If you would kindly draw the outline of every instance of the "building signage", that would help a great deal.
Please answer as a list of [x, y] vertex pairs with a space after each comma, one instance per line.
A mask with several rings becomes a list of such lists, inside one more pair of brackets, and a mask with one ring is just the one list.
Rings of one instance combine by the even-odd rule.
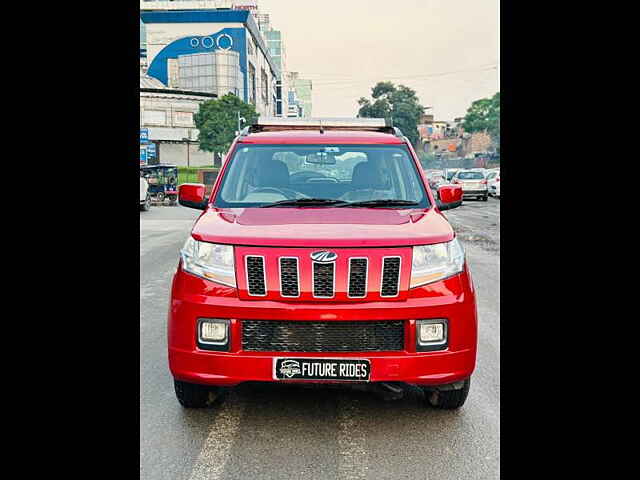
[[145, 144], [148, 143], [149, 139], [149, 132], [148, 128], [141, 128], [140, 131], [140, 142], [141, 144]]
[[150, 159], [152, 158], [156, 158], [156, 144], [154, 143], [149, 143], [146, 147], [147, 154], [147, 158]]
[[226, 34], [221, 34], [216, 37], [209, 36], [201, 37], [194, 37], [189, 40], [190, 46], [195, 49], [201, 47], [207, 49], [215, 49], [216, 46], [219, 49], [226, 50], [230, 50], [233, 46], [233, 39], [230, 35]]
[[147, 147], [142, 145], [140, 147], [140, 165], [146, 165], [148, 160], [147, 151]]

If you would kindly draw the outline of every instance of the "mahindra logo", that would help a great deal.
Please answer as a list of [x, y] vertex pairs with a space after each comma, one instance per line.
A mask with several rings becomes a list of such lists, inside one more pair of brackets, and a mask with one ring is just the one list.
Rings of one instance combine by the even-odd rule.
[[338, 256], [335, 252], [327, 251], [317, 251], [310, 254], [312, 260], [321, 263], [328, 263], [332, 262], [336, 260]]

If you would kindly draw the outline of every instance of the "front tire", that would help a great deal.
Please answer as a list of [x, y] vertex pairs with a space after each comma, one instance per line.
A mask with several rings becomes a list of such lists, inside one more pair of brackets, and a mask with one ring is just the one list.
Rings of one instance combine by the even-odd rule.
[[426, 402], [434, 408], [439, 409], [453, 410], [462, 407], [465, 402], [469, 392], [470, 386], [470, 377], [464, 381], [462, 388], [455, 390], [439, 390], [436, 388], [432, 390], [424, 390]]
[[483, 197], [482, 196], [482, 200], [485, 202], [488, 201], [488, 194]]
[[149, 195], [147, 195], [145, 200], [144, 204], [142, 204], [140, 208], [141, 208], [142, 211], [149, 211], [151, 206], [151, 200]]
[[212, 406], [219, 396], [220, 392], [219, 388], [200, 385], [174, 380], [174, 385], [176, 396], [180, 404], [185, 408], [204, 408]]

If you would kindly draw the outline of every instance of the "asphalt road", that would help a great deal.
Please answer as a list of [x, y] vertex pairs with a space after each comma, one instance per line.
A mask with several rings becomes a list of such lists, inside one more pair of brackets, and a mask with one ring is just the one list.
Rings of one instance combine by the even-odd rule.
[[145, 480], [254, 479], [495, 479], [499, 479], [500, 395], [500, 313], [499, 200], [490, 198], [488, 202], [466, 201], [462, 207], [445, 213], [462, 239], [477, 290], [479, 321], [479, 344], [477, 365], [467, 403], [458, 411], [437, 411], [424, 406], [421, 391], [410, 388], [400, 400], [387, 401], [370, 392], [341, 388], [244, 385], [231, 390], [224, 402], [210, 410], [183, 410], [175, 398], [166, 355], [166, 318], [171, 278], [178, 261], [178, 252], [199, 212], [181, 207], [155, 207], [140, 215], [140, 478]]

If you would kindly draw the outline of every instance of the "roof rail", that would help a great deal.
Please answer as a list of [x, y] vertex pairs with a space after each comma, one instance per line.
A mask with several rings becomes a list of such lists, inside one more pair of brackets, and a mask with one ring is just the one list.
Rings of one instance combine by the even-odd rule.
[[345, 130], [372, 131], [392, 134], [403, 139], [404, 136], [398, 127], [393, 127], [390, 120], [382, 118], [296, 118], [274, 117], [264, 117], [258, 119], [251, 125], [245, 128], [240, 132], [240, 136], [245, 136], [251, 133], [268, 132], [290, 130], [316, 130], [323, 134], [325, 130]]

